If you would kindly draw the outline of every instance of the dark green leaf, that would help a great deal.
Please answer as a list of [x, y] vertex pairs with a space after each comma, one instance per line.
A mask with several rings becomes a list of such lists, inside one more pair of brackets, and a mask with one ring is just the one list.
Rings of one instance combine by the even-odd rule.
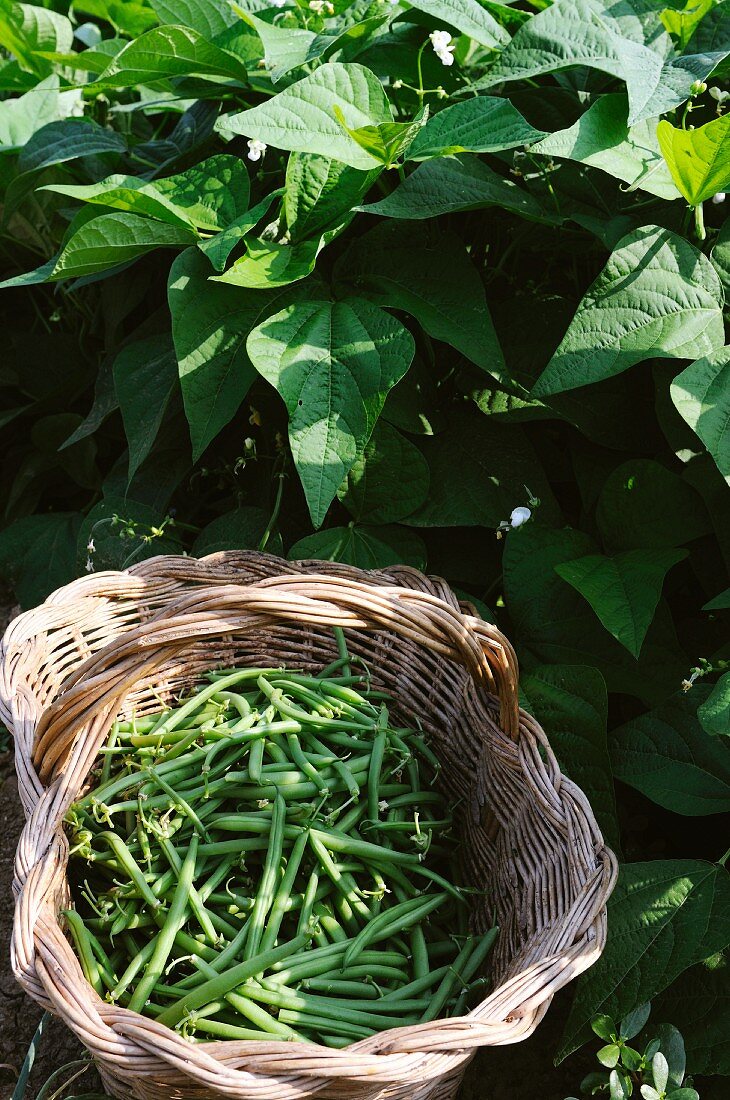
[[129, 475], [130, 481], [149, 453], [155, 441], [169, 402], [178, 387], [178, 369], [170, 334], [165, 334], [129, 343], [117, 356], [113, 367], [115, 387], [129, 447]]
[[379, 169], [374, 169], [369, 172], [354, 169], [339, 161], [323, 156], [294, 153], [287, 160], [284, 212], [289, 235], [294, 242], [310, 238], [317, 238], [325, 231], [341, 223], [361, 200], [379, 174]]
[[320, 531], [297, 542], [289, 551], [288, 558], [294, 560], [313, 558], [322, 560], [343, 562], [364, 569], [380, 569], [397, 564], [406, 564], [421, 569], [425, 568], [426, 554], [422, 540], [413, 532], [397, 526], [370, 527], [351, 524], [347, 527], [338, 527]]
[[[614, 469], [605, 481], [596, 508], [596, 520], [605, 546], [610, 550], [625, 550], [646, 547], [670, 547], [684, 544], [708, 533], [711, 528], [709, 517], [698, 493], [680, 477], [652, 459], [634, 459], [623, 463]], [[679, 514], [682, 518], [681, 524], [676, 522]]]
[[621, 1016], [639, 1004], [653, 999], [687, 968], [716, 951], [722, 950], [730, 941], [730, 881], [724, 868], [696, 860], [668, 860], [623, 865], [617, 886], [608, 904], [608, 940], [601, 958], [578, 980], [575, 998], [565, 1030], [559, 1057], [564, 1058], [584, 1042], [590, 1018], [598, 1011], [607, 1011], [614, 1017]]
[[249, 197], [249, 181], [245, 166], [239, 158], [223, 154], [212, 157], [177, 175], [150, 181], [132, 176], [111, 176], [99, 183], [84, 186], [52, 184], [45, 188], [80, 200], [142, 215], [183, 227], [219, 231], [247, 212]]
[[248, 291], [210, 282], [211, 270], [207, 260], [197, 249], [188, 249], [171, 266], [168, 287], [168, 298], [183, 398], [193, 446], [193, 457], [196, 461], [222, 428], [234, 417], [256, 375], [245, 348], [248, 335], [262, 317], [275, 308], [281, 292]]
[[730, 1038], [727, 1027], [727, 1021], [730, 1010], [730, 984], [727, 961], [723, 958], [716, 966], [697, 965], [684, 972], [654, 1004], [655, 1018], [669, 1019], [681, 1030], [686, 1050], [688, 1071], [694, 1074], [730, 1076]]
[[17, 599], [24, 608], [32, 607], [39, 603], [55, 589], [72, 580], [76, 574], [76, 537], [81, 521], [80, 515], [73, 513], [46, 513], [20, 518], [0, 532], [0, 574], [13, 586]]
[[[236, 549], [257, 549], [265, 532], [269, 518], [268, 514], [262, 509], [251, 507], [242, 507], [218, 517], [204, 527], [193, 544], [191, 553], [198, 558], [225, 550]], [[281, 536], [277, 533], [272, 536], [266, 547], [268, 553], [281, 554], [282, 548]]]
[[406, 224], [390, 224], [382, 223], [350, 245], [335, 269], [335, 277], [355, 292], [381, 305], [410, 313], [433, 338], [449, 343], [478, 365], [498, 378], [506, 373], [504, 360], [490, 316], [481, 279], [462, 242], [452, 233], [426, 230]]
[[314, 527], [320, 527], [337, 490], [369, 440], [389, 390], [406, 373], [414, 354], [413, 336], [393, 317], [362, 299], [353, 298], [333, 303], [321, 301], [299, 302], [270, 317], [251, 332], [247, 342], [248, 353], [257, 370], [278, 390], [289, 412], [289, 437], [295, 464], [303, 485]]
[[47, 166], [62, 163], [82, 157], [107, 153], [120, 153], [126, 150], [126, 141], [121, 135], [100, 126], [92, 120], [78, 118], [59, 120], [48, 124], [35, 132], [25, 145], [19, 157], [18, 166], [22, 173], [36, 171]]
[[620, 841], [606, 730], [608, 703], [605, 682], [599, 670], [585, 665], [544, 665], [535, 668], [521, 678], [521, 689], [526, 698], [528, 707], [543, 727], [564, 771], [588, 795], [607, 843], [617, 850]]
[[555, 566], [556, 572], [587, 600], [607, 630], [637, 658], [658, 603], [666, 574], [672, 567], [687, 556], [686, 550], [655, 549], [630, 550], [612, 557], [589, 555]]
[[397, 522], [410, 514], [423, 504], [428, 494], [429, 472], [427, 464], [420, 451], [399, 432], [381, 419], [361, 455], [354, 463], [345, 482], [338, 490], [337, 495], [357, 522], [369, 524], [387, 524]]
[[713, 736], [721, 735], [730, 736], [730, 673], [726, 672], [720, 678], [713, 687], [710, 695], [698, 709], [697, 715], [704, 730], [709, 734]]
[[698, 718], [697, 699], [706, 700], [707, 690], [697, 684], [687, 696], [676, 696], [658, 708], [631, 720], [612, 732], [610, 739], [612, 763], [615, 776], [666, 809], [688, 816], [695, 816], [727, 812], [730, 808], [730, 749], [723, 743], [718, 743], [704, 731]]
[[236, 22], [236, 16], [227, 0], [149, 0], [161, 24], [172, 24], [193, 29], [210, 41], [222, 33]]
[[634, 187], [670, 201], [680, 196], [660, 152], [656, 134], [656, 123], [652, 120], [628, 126], [628, 101], [624, 94], [601, 95], [572, 126], [553, 134], [534, 145], [531, 152], [579, 162], [600, 169]]
[[464, 406], [455, 410], [447, 430], [432, 439], [423, 438], [421, 446], [430, 468], [430, 488], [428, 498], [422, 507], [407, 518], [408, 525], [422, 527], [481, 526], [496, 528], [502, 520], [508, 519], [513, 508], [526, 500], [525, 484], [540, 498], [545, 516], [556, 516], [557, 510], [539, 460], [519, 427], [500, 424], [485, 417], [475, 409]]

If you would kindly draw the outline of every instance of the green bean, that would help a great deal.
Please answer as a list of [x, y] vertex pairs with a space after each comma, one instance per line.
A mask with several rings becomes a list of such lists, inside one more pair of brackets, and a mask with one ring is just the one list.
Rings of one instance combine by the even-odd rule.
[[355, 962], [365, 947], [371, 943], [388, 937], [393, 931], [409, 927], [423, 919], [446, 901], [448, 896], [445, 892], [441, 894], [408, 900], [384, 910], [359, 932], [346, 951], [344, 958], [345, 967]]
[[155, 947], [141, 979], [135, 988], [128, 1006], [131, 1011], [141, 1011], [165, 968], [177, 934], [185, 922], [187, 909], [190, 903], [190, 892], [192, 888], [198, 844], [198, 837], [194, 834], [187, 854], [181, 868], [176, 890], [163, 926], [156, 938]]
[[411, 953], [413, 962], [413, 969], [416, 979], [422, 979], [429, 975], [430, 967], [428, 953], [428, 949], [422, 927], [421, 925], [416, 925], [411, 929], [410, 936]]
[[341, 1021], [335, 1021], [329, 1018], [315, 1015], [296, 1010], [281, 1010], [278, 1017], [281, 1022], [296, 1025], [299, 1030], [310, 1029], [320, 1033], [323, 1029], [330, 1033], [336, 1033], [354, 1040], [368, 1037], [375, 1033], [375, 1028], [358, 1026]]
[[381, 771], [387, 742], [387, 730], [379, 724], [379, 727], [373, 745], [368, 774], [368, 785], [367, 810], [369, 819], [374, 822], [378, 822], [380, 797], [379, 791]]
[[130, 962], [117, 983], [110, 992], [110, 1000], [114, 1002], [121, 999], [141, 968], [148, 962], [155, 948], [157, 938], [151, 938], [140, 950], [129, 952]]
[[193, 823], [201, 836], [210, 841], [209, 833], [192, 807], [173, 787], [169, 785], [165, 779], [157, 774], [154, 768], [149, 768], [144, 771], [162, 790], [166, 792], [173, 801], [173, 804], [177, 805]]
[[261, 878], [250, 920], [250, 925], [246, 945], [246, 957], [250, 958], [259, 954], [266, 918], [274, 900], [277, 872], [281, 862], [285, 830], [286, 805], [282, 796], [277, 796], [274, 805], [269, 836], [269, 843]]
[[456, 986], [464, 982], [462, 970], [474, 948], [474, 940], [470, 937], [462, 948], [454, 963], [448, 968], [429, 1004], [421, 1017], [421, 1023], [436, 1019], [453, 993]]
[[249, 752], [248, 770], [251, 781], [257, 784], [261, 782], [261, 777], [265, 744], [264, 739], [258, 739], [252, 743]]
[[[103, 760], [100, 778], [100, 784], [103, 785], [108, 782], [111, 774], [112, 756], [107, 754]], [[119, 732], [119, 723], [115, 720], [112, 724], [106, 747], [110, 753], [114, 750], [117, 740]]]
[[160, 901], [152, 891], [147, 882], [143, 873], [134, 859], [123, 839], [115, 833], [106, 831], [99, 834], [99, 839], [103, 840], [111, 849], [119, 863], [137, 887], [141, 895], [153, 909], [160, 905]]
[[222, 996], [231, 990], [240, 986], [249, 979], [263, 973], [281, 960], [293, 955], [308, 942], [308, 936], [302, 935], [266, 953], [251, 957], [197, 987], [163, 1012], [157, 1018], [159, 1022], [172, 1026], [180, 1020], [188, 1012]]
[[297, 839], [290, 853], [286, 869], [272, 903], [268, 921], [260, 941], [260, 949], [263, 953], [275, 945], [287, 908], [294, 883], [307, 843], [307, 833], [302, 833]]

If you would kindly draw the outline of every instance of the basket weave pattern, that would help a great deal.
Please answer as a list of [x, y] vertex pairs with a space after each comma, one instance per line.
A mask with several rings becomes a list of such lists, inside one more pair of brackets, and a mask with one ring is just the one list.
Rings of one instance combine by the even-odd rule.
[[[263, 553], [230, 552], [199, 560], [173, 556], [151, 559], [123, 573], [99, 573], [75, 581], [11, 624], [0, 647], [0, 715], [14, 734], [19, 785], [27, 820], [17, 851], [14, 881], [16, 905], [12, 952], [16, 978], [35, 1000], [64, 1019], [93, 1055], [110, 1094], [154, 1100], [219, 1096], [264, 1100], [408, 1098], [412, 1100], [451, 1100], [477, 1047], [518, 1042], [535, 1030], [556, 991], [596, 961], [605, 943], [605, 906], [616, 877], [615, 857], [605, 846], [586, 798], [561, 772], [539, 725], [517, 706], [517, 665], [511, 646], [495, 627], [481, 620], [440, 581], [401, 567], [375, 573], [318, 562], [287, 563]], [[468, 1016], [390, 1030], [340, 1049], [282, 1042], [189, 1042], [166, 1027], [101, 999], [87, 983], [59, 922], [59, 910], [68, 904], [68, 845], [61, 822], [69, 804], [78, 797], [114, 716], [147, 713], [216, 664], [282, 665], [316, 671], [337, 656], [331, 625], [343, 626], [350, 651], [366, 660], [376, 686], [391, 692], [404, 725], [417, 714], [442, 764], [442, 788], [455, 808], [465, 879], [485, 892], [473, 903], [473, 929], [484, 932], [496, 919], [502, 929], [492, 961], [492, 992]]]

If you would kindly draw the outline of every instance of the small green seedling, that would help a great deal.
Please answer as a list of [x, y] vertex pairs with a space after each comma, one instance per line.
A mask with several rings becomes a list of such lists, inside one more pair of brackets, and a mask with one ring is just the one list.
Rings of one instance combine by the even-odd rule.
[[[655, 1036], [642, 1042], [642, 1050], [629, 1045], [629, 1041], [640, 1035], [648, 1020], [651, 1006], [647, 1003], [639, 1006], [617, 1024], [609, 1015], [598, 1015], [590, 1022], [593, 1032], [606, 1043], [595, 1055], [605, 1069], [589, 1073], [581, 1083], [580, 1089], [583, 1096], [606, 1096], [610, 1100], [625, 1100], [637, 1094], [645, 1100], [700, 1100], [699, 1095], [692, 1085], [691, 1078], [685, 1077], [686, 1061], [684, 1042], [679, 1030], [668, 1023], [657, 1026]], [[577, 1100], [574, 1096], [565, 1100]]]

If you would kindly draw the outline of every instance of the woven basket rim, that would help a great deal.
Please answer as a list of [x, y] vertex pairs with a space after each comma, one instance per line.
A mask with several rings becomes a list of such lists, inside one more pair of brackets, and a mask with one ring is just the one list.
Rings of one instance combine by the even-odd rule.
[[[224, 552], [199, 560], [163, 555], [127, 569], [82, 577], [53, 593], [45, 603], [12, 621], [0, 646], [0, 714], [16, 735], [16, 763], [28, 819], [16, 856], [16, 916], [12, 947], [15, 975], [33, 997], [62, 1015], [99, 1057], [156, 1059], [223, 1095], [281, 1097], [373, 1095], [392, 1082], [434, 1079], [469, 1059], [478, 1045], [519, 1041], [533, 1031], [557, 990], [597, 960], [605, 941], [605, 904], [616, 879], [616, 861], [601, 836], [584, 794], [561, 774], [542, 729], [517, 704], [517, 665], [512, 646], [495, 626], [485, 623], [438, 578], [431, 580], [405, 566], [373, 573], [319, 562], [290, 563], [254, 552]], [[594, 878], [585, 880], [571, 912], [561, 914], [573, 937], [556, 927], [553, 946], [500, 984], [466, 1017], [393, 1029], [339, 1050], [310, 1044], [211, 1041], [194, 1045], [150, 1019], [101, 1000], [87, 984], [61, 930], [47, 892], [48, 883], [63, 878], [68, 847], [61, 824], [50, 828], [70, 791], [69, 773], [75, 766], [88, 775], [108, 713], [129, 690], [127, 671], [191, 646], [190, 630], [198, 629], [198, 638], [219, 638], [235, 630], [236, 621], [257, 622], [291, 617], [311, 623], [336, 622], [350, 629], [398, 629], [461, 662], [499, 701], [499, 726], [516, 745], [523, 769], [535, 769], [553, 790], [557, 804], [570, 809], [594, 858]], [[62, 699], [34, 714], [32, 693], [19, 672], [22, 647], [69, 624], [80, 630], [85, 619], [98, 611], [100, 601], [131, 601], [149, 586], [160, 593], [160, 610], [92, 652], [68, 674]], [[29, 747], [36, 739], [36, 761], [74, 720], [87, 731], [70, 744], [65, 768], [44, 787]], [[226, 583], [226, 573], [256, 562], [270, 574], [249, 584]], [[173, 603], [162, 601], [167, 584], [171, 593], [180, 575], [190, 582]], [[359, 1081], [367, 1081], [375, 1092], [336, 1092]], [[99, 681], [97, 710], [88, 702], [95, 675]], [[102, 680], [116, 670], [119, 680], [113, 693]], [[233, 1068], [231, 1063], [256, 1064], [257, 1069]]]

